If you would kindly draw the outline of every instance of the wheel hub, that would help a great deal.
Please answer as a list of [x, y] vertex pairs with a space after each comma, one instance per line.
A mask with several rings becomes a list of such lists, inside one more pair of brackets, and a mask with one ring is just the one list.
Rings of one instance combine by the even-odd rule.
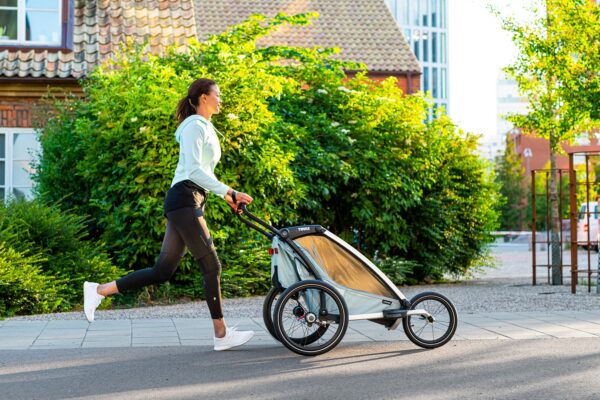
[[305, 315], [305, 320], [310, 324], [314, 323], [316, 320], [316, 315], [313, 313], [309, 313]]
[[303, 317], [305, 313], [303, 308], [300, 306], [295, 306], [292, 312], [295, 317], [299, 318]]

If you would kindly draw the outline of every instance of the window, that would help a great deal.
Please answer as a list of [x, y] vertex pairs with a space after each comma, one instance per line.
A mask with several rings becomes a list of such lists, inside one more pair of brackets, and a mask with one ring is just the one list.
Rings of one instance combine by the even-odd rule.
[[431, 0], [430, 3], [431, 22], [431, 26], [434, 27], [438, 27], [438, 19], [437, 6], [438, 0]]
[[422, 87], [423, 92], [427, 92], [430, 90], [429, 81], [429, 68], [427, 67], [423, 67], [423, 83], [422, 81], [423, 89]]
[[446, 68], [441, 68], [441, 78], [440, 76], [441, 82], [440, 86], [441, 92], [441, 98], [443, 99], [447, 99], [447, 72]]
[[430, 33], [426, 31], [423, 31], [421, 35], [422, 43], [423, 43], [422, 56], [422, 60], [420, 61], [428, 62], [429, 60], [428, 53], [429, 55], [429, 42], [428, 38]]
[[417, 26], [419, 26], [419, 0], [412, 0], [410, 6], [410, 16], [411, 14], [410, 20], [410, 24]]
[[62, 43], [63, 19], [62, 0], [0, 0], [0, 44], [13, 44], [39, 46], [60, 46]]
[[421, 5], [421, 12], [422, 26], [428, 27], [427, 26], [429, 25], [428, 10], [427, 11], [428, 0], [424, 0], [424, 1]]
[[444, 33], [440, 33], [440, 62], [442, 63], [446, 63], [446, 34]]
[[32, 129], [20, 128], [2, 128], [0, 131], [0, 200], [5, 200], [13, 196], [19, 198], [25, 197], [30, 200], [33, 196], [32, 190], [33, 184], [31, 179], [31, 175], [34, 171], [31, 166], [31, 163], [40, 151], [40, 147], [35, 133]]
[[432, 96], [434, 99], [438, 99], [438, 68], [434, 68], [436, 67], [432, 68]]
[[437, 62], [439, 58], [438, 55], [439, 50], [438, 48], [437, 41], [437, 37], [438, 33], [436, 32], [431, 32], [431, 46], [432, 58], [432, 62]]
[[421, 56], [420, 49], [420, 31], [416, 30], [413, 30], [412, 34], [413, 34], [412, 40], [413, 46], [413, 51], [417, 59], [420, 59], [420, 54]]

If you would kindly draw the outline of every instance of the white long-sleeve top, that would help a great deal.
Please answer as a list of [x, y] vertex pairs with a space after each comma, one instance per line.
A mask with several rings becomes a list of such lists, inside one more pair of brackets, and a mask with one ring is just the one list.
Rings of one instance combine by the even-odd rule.
[[229, 187], [218, 180], [214, 174], [214, 170], [220, 159], [221, 155], [221, 147], [214, 127], [211, 122], [199, 115], [192, 115], [184, 120], [179, 126], [175, 133], [176, 139], [180, 146], [179, 159], [171, 186], [181, 181], [190, 180], [207, 191], [211, 191], [220, 196], [224, 197], [229, 189]]

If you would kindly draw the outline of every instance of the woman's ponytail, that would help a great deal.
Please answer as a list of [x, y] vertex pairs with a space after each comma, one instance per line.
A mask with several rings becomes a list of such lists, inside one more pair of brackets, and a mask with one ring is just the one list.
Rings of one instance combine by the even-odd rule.
[[209, 94], [212, 86], [216, 85], [216, 82], [212, 80], [204, 78], [200, 78], [193, 82], [188, 89], [188, 93], [186, 97], [182, 98], [178, 103], [176, 112], [176, 116], [179, 124], [184, 121], [188, 117], [197, 113], [197, 109], [199, 105], [199, 99], [202, 94]]

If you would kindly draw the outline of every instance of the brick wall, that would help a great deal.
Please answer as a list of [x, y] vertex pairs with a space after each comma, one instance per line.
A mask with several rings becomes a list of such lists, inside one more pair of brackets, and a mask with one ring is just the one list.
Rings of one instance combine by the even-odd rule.
[[0, 99], [0, 127], [11, 127], [28, 128], [32, 127], [32, 112], [35, 105], [35, 100], [31, 99], [15, 98], [11, 98], [9, 99]]

